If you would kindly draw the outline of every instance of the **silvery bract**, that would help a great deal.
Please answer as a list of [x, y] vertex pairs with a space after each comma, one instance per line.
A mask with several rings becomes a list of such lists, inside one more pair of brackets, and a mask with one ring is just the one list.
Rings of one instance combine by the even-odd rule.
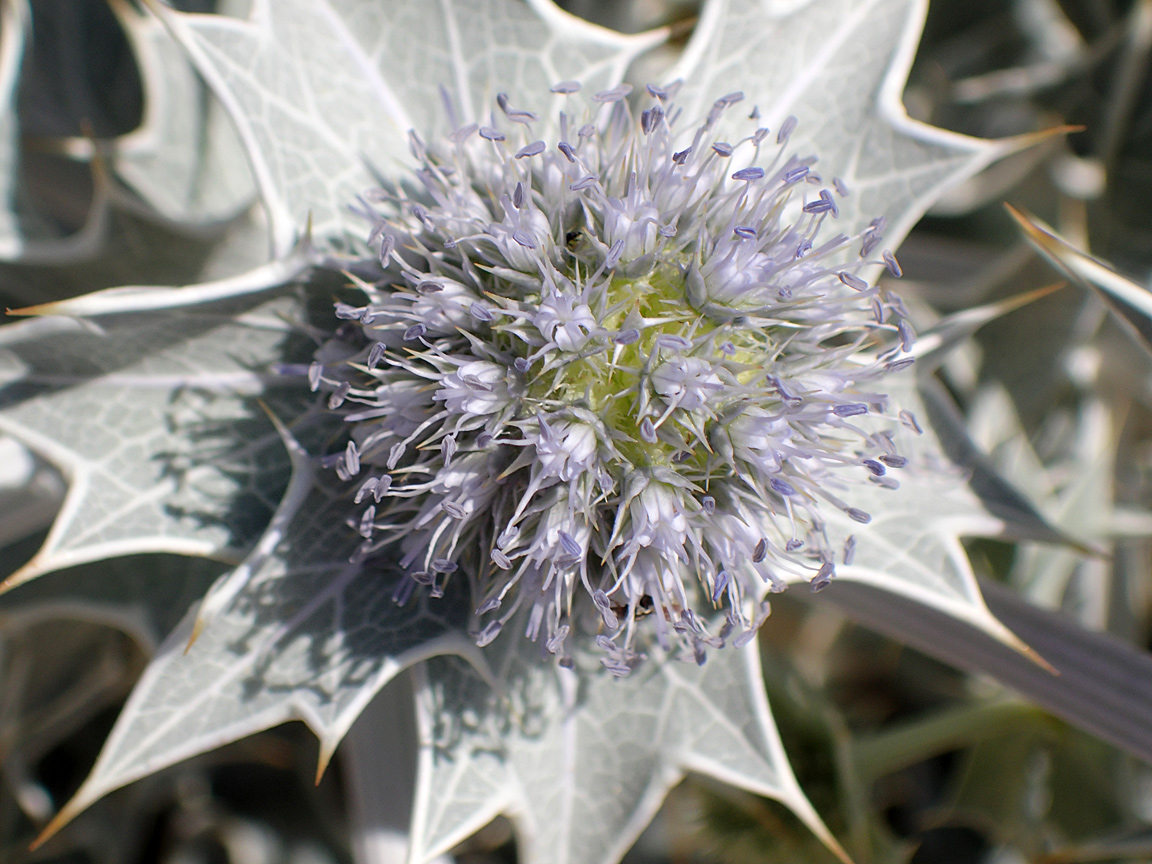
[[[911, 0], [710, 1], [684, 54], [650, 91], [621, 84], [630, 62], [665, 36], [622, 37], [574, 20], [548, 2], [256, 1], [247, 20], [155, 10], [234, 120], [269, 220], [275, 260], [254, 272], [188, 288], [116, 289], [39, 310], [98, 316], [94, 325], [45, 321], [9, 326], [3, 337], [16, 384], [5, 390], [0, 427], [66, 468], [73, 485], [45, 548], [11, 584], [74, 563], [145, 550], [212, 555], [246, 543], [251, 551], [159, 649], [121, 716], [92, 775], [57, 824], [110, 790], [186, 757], [291, 718], [305, 719], [321, 739], [323, 763], [376, 692], [405, 667], [447, 653], [419, 666], [417, 702], [424, 743], [411, 836], [414, 858], [434, 856], [502, 810], [517, 818], [527, 859], [596, 862], [618, 859], [683, 773], [694, 770], [783, 801], [832, 843], [792, 776], [766, 706], [753, 641], [764, 593], [796, 580], [865, 579], [1005, 635], [984, 608], [956, 535], [997, 529], [920, 424], [908, 366], [915, 348], [904, 308], [876, 278], [899, 269], [881, 236], [894, 246], [937, 194], [1010, 150], [910, 122], [898, 102], [924, 10]], [[324, 322], [312, 358], [290, 353], [292, 333], [318, 334], [292, 281], [311, 267], [348, 270], [362, 295]], [[273, 510], [266, 532], [254, 541], [241, 501]], [[97, 441], [59, 418], [99, 415], [105, 436]], [[255, 396], [278, 418], [273, 431]]]

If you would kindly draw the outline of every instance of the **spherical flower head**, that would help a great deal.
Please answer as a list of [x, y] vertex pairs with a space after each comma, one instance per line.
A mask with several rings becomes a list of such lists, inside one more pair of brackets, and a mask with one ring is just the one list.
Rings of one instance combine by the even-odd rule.
[[621, 676], [633, 669], [650, 637], [664, 647], [687, 646], [702, 663], [706, 647], [748, 641], [766, 612], [763, 595], [801, 579], [820, 589], [851, 550], [831, 548], [824, 518], [831, 507], [864, 524], [871, 517], [850, 504], [854, 484], [897, 485], [887, 470], [905, 465], [883, 424], [896, 421], [878, 382], [910, 361], [911, 335], [902, 306], [861, 276], [873, 263], [899, 267], [887, 251], [876, 261], [884, 220], [851, 237], [834, 230], [845, 186], [815, 174], [816, 159], [789, 152], [792, 117], [773, 135], [749, 117], [746, 137], [730, 142], [716, 139], [717, 120], [744, 97], [723, 96], [698, 126], [682, 134], [670, 91], [649, 87], [642, 110], [631, 107], [627, 85], [585, 99], [572, 81], [554, 89], [565, 101], [553, 139], [537, 139], [538, 117], [500, 98], [490, 126], [466, 125], [431, 147], [412, 136], [419, 188], [376, 192], [370, 200], [380, 269], [360, 286], [369, 299], [364, 307], [337, 306], [337, 316], [354, 322], [361, 349], [350, 361], [314, 363], [312, 379], [351, 426], [351, 440], [334, 462], [342, 478], [358, 477], [352, 526], [364, 537], [360, 556], [391, 555], [405, 571], [394, 596], [403, 603], [418, 589], [441, 595], [454, 581], [472, 592], [477, 642], [487, 645], [516, 613], [523, 612], [527, 636], [567, 662], [577, 623], [594, 619], [605, 667]]

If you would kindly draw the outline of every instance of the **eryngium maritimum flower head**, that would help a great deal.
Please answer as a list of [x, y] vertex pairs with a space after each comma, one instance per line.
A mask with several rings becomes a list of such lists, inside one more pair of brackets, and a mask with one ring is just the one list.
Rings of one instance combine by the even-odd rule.
[[625, 675], [639, 658], [641, 618], [664, 648], [685, 643], [702, 663], [705, 647], [748, 641], [763, 615], [755, 601], [797, 579], [822, 588], [852, 548], [830, 548], [824, 515], [831, 507], [864, 524], [871, 516], [851, 504], [854, 484], [897, 485], [887, 471], [905, 464], [882, 425], [860, 426], [864, 415], [890, 415], [878, 379], [907, 363], [912, 336], [901, 305], [864, 281], [865, 268], [882, 261], [898, 276], [896, 260], [880, 248], [882, 218], [854, 237], [837, 232], [838, 200], [850, 192], [837, 180], [825, 181], [813, 171], [816, 160], [789, 152], [794, 117], [772, 133], [749, 118], [743, 140], [716, 140], [717, 119], [744, 99], [739, 92], [722, 97], [695, 130], [683, 135], [669, 92], [650, 86], [643, 111], [629, 107], [627, 85], [583, 99], [574, 81], [553, 88], [566, 101], [555, 140], [537, 140], [538, 117], [500, 98], [491, 126], [466, 125], [433, 146], [412, 137], [421, 191], [376, 193], [371, 210], [382, 275], [361, 285], [369, 301], [363, 308], [338, 304], [337, 317], [356, 323], [365, 347], [351, 361], [314, 363], [311, 383], [333, 390], [329, 404], [351, 425], [351, 441], [334, 463], [342, 478], [357, 478], [353, 524], [363, 536], [362, 556], [389, 553], [407, 573], [395, 595], [402, 603], [417, 589], [440, 595], [453, 583], [472, 590], [478, 643], [488, 644], [517, 611], [526, 612], [527, 636], [566, 659], [575, 615], [596, 609], [604, 666]]

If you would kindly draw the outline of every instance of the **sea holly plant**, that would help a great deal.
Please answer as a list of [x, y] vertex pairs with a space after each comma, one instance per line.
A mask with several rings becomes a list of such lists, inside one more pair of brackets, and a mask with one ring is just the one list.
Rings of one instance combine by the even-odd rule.
[[[944, 456], [916, 396], [917, 339], [896, 288], [896, 245], [939, 193], [1019, 147], [948, 134], [908, 119], [899, 100], [925, 10], [911, 0], [709, 1], [681, 57], [655, 81], [626, 81], [634, 62], [668, 35], [621, 36], [575, 20], [546, 0], [426, 3], [397, 0], [255, 0], [243, 18], [150, 8], [231, 115], [268, 215], [272, 261], [253, 272], [185, 288], [124, 287], [21, 311], [44, 316], [0, 330], [7, 370], [0, 428], [62, 468], [71, 488], [44, 549], [6, 583], [12, 588], [64, 565], [147, 550], [236, 560], [159, 649], [126, 705], [90, 777], [49, 828], [49, 834], [107, 792], [180, 760], [292, 718], [305, 721], [321, 741], [321, 771], [361, 711], [397, 673], [414, 666], [421, 749], [409, 845], [415, 863], [438, 855], [503, 811], [516, 820], [526, 861], [617, 861], [688, 771], [783, 801], [835, 852], [846, 857], [794, 779], [764, 696], [754, 640], [777, 592], [853, 578], [917, 600], [1016, 644], [984, 606], [958, 537], [1003, 530]], [[61, 420], [80, 411], [103, 417], [99, 437]]]

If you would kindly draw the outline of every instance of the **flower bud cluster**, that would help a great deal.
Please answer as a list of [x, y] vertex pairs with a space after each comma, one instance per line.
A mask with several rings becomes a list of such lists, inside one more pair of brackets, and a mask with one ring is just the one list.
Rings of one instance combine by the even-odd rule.
[[405, 570], [395, 598], [404, 603], [416, 589], [441, 595], [453, 581], [467, 583], [475, 603], [477, 642], [487, 645], [516, 613], [524, 612], [528, 638], [569, 659], [574, 627], [594, 616], [605, 667], [626, 675], [642, 655], [641, 620], [665, 649], [684, 644], [703, 662], [706, 647], [748, 641], [767, 610], [763, 595], [800, 579], [822, 588], [850, 550], [832, 549], [824, 525], [828, 507], [866, 524], [870, 515], [850, 505], [853, 484], [899, 485], [889, 471], [905, 466], [883, 424], [861, 425], [864, 415], [891, 416], [879, 379], [911, 362], [912, 333], [899, 300], [868, 284], [862, 274], [880, 262], [899, 275], [895, 258], [882, 251], [883, 218], [851, 237], [834, 229], [845, 184], [818, 176], [814, 159], [788, 152], [794, 117], [774, 132], [758, 126], [754, 110], [742, 140], [717, 141], [717, 120], [744, 99], [738, 92], [722, 97], [694, 131], [680, 135], [671, 92], [649, 86], [643, 111], [630, 106], [628, 85], [583, 98], [575, 81], [552, 88], [564, 104], [553, 141], [536, 139], [539, 117], [500, 98], [490, 125], [467, 125], [431, 146], [412, 136], [419, 188], [378, 191], [364, 203], [375, 224], [370, 242], [379, 250], [379, 270], [359, 284], [369, 300], [361, 308], [338, 304], [337, 316], [355, 324], [364, 348], [350, 360], [313, 363], [312, 380], [350, 425], [351, 441], [331, 460], [342, 477], [356, 480], [354, 527], [363, 537], [361, 556], [388, 554]]

